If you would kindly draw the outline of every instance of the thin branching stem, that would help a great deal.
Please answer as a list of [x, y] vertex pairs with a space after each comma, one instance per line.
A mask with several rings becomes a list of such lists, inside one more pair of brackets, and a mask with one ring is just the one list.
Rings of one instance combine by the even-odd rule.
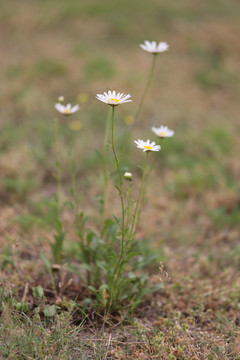
[[[128, 238], [128, 242], [132, 240], [132, 236], [133, 232], [139, 204], [141, 197], [144, 181], [146, 170], [147, 163], [148, 157], [149, 152], [146, 152], [146, 156], [144, 165], [142, 178], [140, 188], [138, 197], [135, 209], [133, 216], [132, 224], [130, 232]], [[115, 270], [114, 275], [114, 277], [116, 273], [116, 278], [113, 285], [113, 287], [114, 291], [116, 287], [116, 298], [120, 290], [118, 286], [118, 281], [121, 274], [123, 263], [122, 265], [122, 260], [124, 256], [124, 249], [126, 252], [126, 248], [125, 250], [123, 245], [122, 247], [118, 263]], [[111, 299], [110, 299], [111, 301], [113, 300]], [[110, 305], [111, 307], [111, 302]]]

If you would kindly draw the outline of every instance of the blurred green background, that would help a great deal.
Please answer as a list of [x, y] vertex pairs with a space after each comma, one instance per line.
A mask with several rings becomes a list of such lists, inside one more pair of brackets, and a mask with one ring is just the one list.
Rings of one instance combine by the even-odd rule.
[[[236, 225], [240, 218], [238, 194], [240, 177], [238, 132], [239, 128], [239, 66], [240, 45], [238, 35], [240, 28], [240, 5], [238, 0], [206, 0], [202, 2], [165, 0], [131, 1], [63, 0], [1, 1], [0, 24], [1, 39], [0, 102], [1, 106], [0, 137], [0, 192], [1, 204], [12, 207], [20, 206], [17, 211], [18, 216], [23, 212], [41, 213], [37, 204], [55, 191], [54, 165], [57, 158], [65, 165], [67, 144], [70, 138], [74, 138], [75, 146], [74, 157], [80, 167], [79, 184], [82, 188], [94, 187], [88, 196], [87, 206], [94, 206], [89, 198], [99, 194], [101, 182], [95, 178], [100, 169], [95, 149], [101, 150], [107, 111], [107, 107], [95, 99], [95, 94], [110, 89], [132, 94], [133, 103], [118, 107], [117, 116], [118, 149], [122, 154], [122, 163], [127, 170], [138, 171], [137, 166], [142, 163], [142, 155], [135, 147], [132, 140], [139, 138], [156, 140], [150, 130], [151, 126], [166, 125], [175, 130], [175, 138], [164, 142], [160, 157], [156, 161], [156, 171], [150, 193], [154, 211], [156, 191], [175, 203], [193, 199], [195, 203], [216, 226], [221, 226], [229, 215], [231, 224]], [[141, 50], [139, 46], [144, 40], [166, 41], [170, 46], [170, 51], [159, 55], [152, 84], [146, 99], [145, 106], [137, 123], [131, 121], [131, 116], [135, 114], [151, 63], [151, 55]], [[59, 95], [64, 95], [67, 102], [80, 103], [81, 110], [70, 118], [64, 118], [55, 112], [54, 105]], [[165, 215], [174, 219], [180, 208], [173, 205]], [[61, 123], [56, 143], [56, 118]], [[64, 178], [67, 183], [67, 169]], [[166, 224], [166, 233], [170, 230]]]

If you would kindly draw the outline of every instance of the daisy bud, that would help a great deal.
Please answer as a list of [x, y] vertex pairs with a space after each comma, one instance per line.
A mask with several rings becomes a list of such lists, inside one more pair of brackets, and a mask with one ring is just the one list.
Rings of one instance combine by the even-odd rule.
[[58, 98], [58, 102], [63, 103], [64, 101], [64, 96], [59, 96]]
[[125, 172], [124, 174], [124, 178], [129, 181], [132, 181], [132, 176], [133, 176], [131, 172]]

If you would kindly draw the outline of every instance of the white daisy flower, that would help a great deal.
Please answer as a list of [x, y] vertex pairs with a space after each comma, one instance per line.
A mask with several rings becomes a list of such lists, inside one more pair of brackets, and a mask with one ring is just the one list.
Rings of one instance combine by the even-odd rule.
[[170, 137], [172, 137], [174, 135], [174, 131], [169, 129], [167, 126], [161, 126], [157, 128], [156, 127], [152, 127], [152, 129], [151, 129], [155, 134], [161, 138]]
[[140, 46], [143, 50], [153, 54], [156, 54], [164, 52], [164, 51], [168, 50], [169, 46], [166, 42], [159, 42], [158, 45], [156, 41], [154, 41], [150, 42], [146, 40], [144, 43], [145, 44], [140, 44]]
[[71, 104], [67, 104], [65, 107], [64, 105], [60, 103], [56, 103], [55, 105], [55, 109], [61, 113], [65, 115], [70, 115], [76, 112], [80, 109], [79, 105], [71, 106]]
[[116, 91], [108, 91], [108, 93], [106, 92], [105, 91], [103, 96], [103, 94], [97, 94], [96, 97], [99, 100], [112, 106], [116, 106], [120, 104], [128, 102], [132, 102], [133, 101], [128, 99], [132, 96], [129, 94], [127, 95], [123, 93], [117, 93], [116, 95]]
[[137, 144], [137, 147], [141, 149], [145, 152], [152, 151], [158, 151], [162, 148], [161, 147], [160, 145], [156, 145], [156, 143], [154, 142], [150, 143], [150, 142], [149, 138], [146, 142], [142, 140], [138, 139], [137, 141], [133, 141]]

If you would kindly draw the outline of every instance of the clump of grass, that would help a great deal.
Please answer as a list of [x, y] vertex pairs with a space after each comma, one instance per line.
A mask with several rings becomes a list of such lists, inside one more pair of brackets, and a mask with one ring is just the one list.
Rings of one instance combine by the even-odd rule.
[[222, 52], [218, 49], [211, 49], [203, 48], [195, 46], [194, 50], [197, 54], [201, 56], [204, 63], [203, 68], [197, 72], [195, 79], [200, 86], [207, 90], [213, 89], [211, 90], [223, 89], [228, 86], [236, 82], [236, 74], [235, 74], [225, 66]]
[[220, 229], [233, 228], [237, 226], [240, 222], [240, 207], [238, 206], [233, 207], [233, 209], [228, 209], [222, 206], [210, 211], [209, 209], [208, 214], [210, 218], [216, 226]]
[[21, 199], [25, 198], [29, 192], [31, 192], [32, 189], [35, 184], [34, 180], [31, 178], [9, 178], [11, 177], [0, 180], [0, 184], [1, 188], [10, 194], [12, 198], [16, 198]]
[[32, 69], [35, 74], [41, 76], [62, 76], [66, 75], [68, 71], [66, 65], [63, 63], [53, 59], [43, 59], [34, 64]]
[[70, 318], [71, 318], [71, 314], [67, 312], [57, 315], [52, 319], [46, 319], [43, 323], [37, 311], [30, 317], [16, 310], [12, 311], [7, 304], [5, 304], [2, 312], [0, 330], [0, 352], [3, 359], [47, 358], [58, 359], [69, 358], [70, 353], [73, 359], [81, 355], [81, 345], [77, 336], [80, 327], [72, 328]]
[[204, 190], [215, 187], [217, 183], [215, 175], [208, 167], [203, 167], [201, 168], [195, 168], [190, 171], [184, 170], [186, 171], [180, 171], [178, 175], [176, 176], [174, 184], [169, 185], [170, 188], [174, 195], [180, 198], [187, 198], [192, 196], [201, 194]]
[[7, 69], [6, 74], [6, 75], [9, 79], [13, 79], [17, 78], [22, 75], [25, 71], [25, 69], [23, 67], [19, 66], [11, 66]]
[[110, 62], [107, 58], [100, 56], [93, 56], [95, 57], [89, 60], [88, 60], [85, 66], [85, 73], [88, 79], [109, 79], [113, 77], [116, 73], [116, 70], [111, 61]]
[[231, 151], [233, 147], [232, 140], [232, 135], [227, 129], [215, 128], [209, 128], [208, 130], [207, 128], [206, 134], [209, 139], [210, 142], [223, 154], [227, 154]]

